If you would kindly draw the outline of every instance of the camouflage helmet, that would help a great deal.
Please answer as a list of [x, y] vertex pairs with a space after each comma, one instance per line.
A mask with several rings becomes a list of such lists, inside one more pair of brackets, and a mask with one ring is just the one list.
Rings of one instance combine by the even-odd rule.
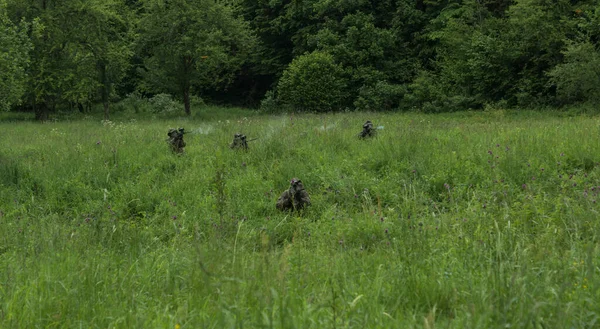
[[291, 187], [295, 190], [297, 191], [299, 190], [303, 190], [304, 188], [303, 184], [301, 180], [297, 178], [292, 178], [290, 182]]

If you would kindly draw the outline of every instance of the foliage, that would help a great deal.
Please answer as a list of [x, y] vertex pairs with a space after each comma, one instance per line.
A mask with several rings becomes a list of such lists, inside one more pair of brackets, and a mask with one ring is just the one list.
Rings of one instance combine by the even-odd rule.
[[284, 72], [278, 84], [278, 100], [283, 104], [288, 106], [297, 111], [311, 111], [322, 112], [340, 110], [347, 103], [347, 82], [345, 77], [343, 68], [335, 62], [333, 56], [327, 53], [317, 51], [297, 57]]
[[[600, 41], [600, 10], [594, 1], [586, 0], [484, 0], [421, 0], [349, 1], [312, 0], [298, 1], [270, 0], [72, 0], [2, 0], [2, 28], [9, 28], [2, 38], [2, 43], [19, 45], [3, 52], [2, 66], [4, 101], [2, 107], [36, 112], [38, 119], [44, 119], [54, 110], [66, 111], [91, 107], [92, 103], [102, 103], [108, 119], [110, 105], [134, 91], [147, 95], [168, 94], [183, 102], [186, 113], [190, 115], [194, 97], [216, 104], [270, 107], [270, 111], [284, 110], [286, 106], [298, 110], [307, 106], [312, 111], [356, 109], [413, 109], [426, 112], [440, 112], [483, 108], [495, 104], [511, 107], [538, 107], [567, 106], [597, 97], [587, 94], [594, 69], [576, 69], [577, 65], [593, 67], [597, 50], [583, 44], [597, 45]], [[290, 69], [314, 53], [329, 55], [336, 68], [335, 79], [342, 84], [335, 89], [331, 104], [305, 104], [311, 96], [295, 94], [293, 101], [289, 90], [279, 95], [278, 87], [290, 84]]]
[[172, 96], [168, 94], [157, 94], [148, 100], [151, 107], [151, 112], [156, 113], [172, 113], [181, 110], [180, 105], [172, 99]]
[[190, 97], [192, 92], [199, 93], [215, 88], [222, 90], [229, 85], [234, 75], [245, 61], [247, 52], [251, 49], [254, 40], [245, 22], [237, 17], [231, 4], [206, 0], [196, 0], [192, 1], [182, 0], [169, 1], [159, 0], [149, 0], [144, 2], [144, 15], [140, 23], [140, 46], [145, 55], [145, 66], [141, 73], [144, 78], [141, 88], [145, 91], [179, 95], [184, 102], [186, 114], [190, 114]]
[[111, 96], [115, 94], [114, 85], [119, 83], [123, 80], [130, 65], [130, 60], [133, 55], [132, 43], [134, 38], [133, 29], [135, 20], [133, 15], [120, 0], [110, 0], [90, 3], [89, 7], [79, 8], [80, 12], [79, 17], [85, 22], [95, 22], [98, 26], [90, 24], [83, 24], [77, 31], [79, 35], [76, 39], [81, 46], [88, 49], [90, 57], [95, 61], [96, 77], [105, 113], [104, 118], [109, 119], [109, 104]]
[[281, 0], [272, 1], [268, 0], [238, 0], [239, 8], [244, 18], [260, 40], [250, 57], [253, 68], [258, 74], [263, 75], [279, 76], [290, 62], [294, 58], [292, 54], [294, 47], [291, 39], [295, 31], [288, 23], [289, 15], [285, 13], [294, 7]]
[[544, 73], [561, 61], [561, 50], [569, 26], [563, 21], [557, 22], [558, 17], [564, 17], [570, 13], [565, 9], [566, 3], [556, 6], [535, 0], [521, 0], [509, 6], [503, 18], [494, 17], [481, 3], [470, 1], [461, 6], [445, 12], [436, 19], [442, 28], [429, 35], [440, 43], [438, 50], [440, 55], [439, 72], [449, 94], [470, 100], [470, 107], [480, 107], [487, 103], [505, 100], [514, 105], [528, 105], [547, 102], [552, 93], [547, 87], [547, 77]]
[[354, 103], [356, 110], [377, 111], [385, 110], [384, 111], [394, 110], [398, 109], [406, 92], [406, 87], [402, 85], [394, 85], [384, 81], [379, 81], [372, 87], [362, 87], [359, 91], [359, 95], [357, 99]]
[[264, 75], [268, 75], [275, 79], [280, 78], [282, 72], [292, 59], [314, 51], [322, 51], [333, 55], [335, 61], [345, 69], [348, 81], [348, 101], [346, 106], [350, 106], [356, 100], [360, 88], [374, 88], [378, 81], [388, 81], [393, 84], [402, 84], [410, 81], [417, 72], [418, 62], [417, 55], [422, 48], [415, 42], [416, 31], [423, 26], [425, 19], [412, 1], [386, 1], [372, 4], [365, 1], [347, 1], [341, 2], [317, 0], [305, 1], [301, 3], [286, 4], [280, 1], [241, 1], [245, 16], [256, 30], [262, 42], [259, 58], [254, 62], [254, 66]]
[[261, 102], [260, 110], [265, 112], [268, 113], [275, 113], [280, 110], [280, 105], [273, 90], [269, 90], [265, 95], [262, 101]]
[[0, 41], [0, 111], [8, 111], [13, 105], [17, 105], [21, 102], [21, 98], [25, 92], [27, 78], [26, 73], [26, 69], [29, 63], [29, 53], [32, 47], [30, 41], [27, 36], [28, 29], [28, 25], [24, 22], [17, 26], [12, 23], [6, 15], [5, 6], [5, 2], [0, 0]]
[[473, 98], [461, 95], [457, 95], [448, 89], [447, 81], [444, 80], [441, 75], [432, 73], [428, 71], [421, 71], [414, 81], [408, 87], [408, 91], [403, 100], [405, 106], [414, 110], [418, 109], [423, 112], [428, 113], [453, 112], [472, 108], [474, 103]]
[[549, 73], [552, 82], [556, 85], [558, 99], [564, 103], [569, 103], [584, 102], [588, 101], [597, 103], [600, 102], [600, 85], [598, 81], [600, 77], [600, 51], [592, 44], [588, 42], [569, 45], [564, 53], [565, 59], [564, 63], [556, 66]]
[[34, 49], [31, 55], [31, 63], [28, 73], [27, 95], [28, 101], [35, 109], [39, 119], [47, 119], [48, 111], [59, 105], [88, 102], [98, 91], [105, 106], [105, 116], [108, 116], [108, 103], [113, 92], [113, 84], [123, 78], [131, 53], [129, 48], [131, 44], [128, 34], [130, 30], [128, 13], [120, 0], [60, 1], [32, 0], [20, 1], [8, 0], [8, 8], [10, 16], [22, 18], [27, 22], [36, 24], [36, 31], [30, 35]]
[[[184, 105], [177, 101], [169, 94], [157, 94], [149, 98], [144, 97], [141, 93], [136, 91], [127, 95], [122, 101], [117, 104], [116, 108], [120, 110], [127, 111], [137, 114], [147, 113], [171, 115], [181, 112]], [[200, 108], [206, 105], [202, 99], [196, 96], [192, 96], [190, 101], [192, 106], [196, 108]]]
[[147, 99], [141, 95], [141, 93], [135, 91], [128, 94], [119, 104], [125, 108], [130, 109], [135, 113], [140, 113], [147, 112], [149, 107], [149, 103]]

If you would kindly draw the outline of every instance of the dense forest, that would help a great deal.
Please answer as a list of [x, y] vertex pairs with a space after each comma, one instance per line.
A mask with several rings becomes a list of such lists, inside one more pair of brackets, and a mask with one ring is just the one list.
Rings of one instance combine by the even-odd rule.
[[597, 0], [203, 0], [0, 0], [0, 110], [32, 111], [42, 120], [55, 111], [88, 111], [93, 104], [102, 104], [107, 118], [112, 105], [134, 99], [146, 99], [162, 105], [170, 99], [183, 103], [188, 115], [195, 102], [260, 107], [267, 111], [420, 110], [428, 113], [483, 108], [487, 106], [518, 107], [555, 107], [600, 101], [600, 7]]

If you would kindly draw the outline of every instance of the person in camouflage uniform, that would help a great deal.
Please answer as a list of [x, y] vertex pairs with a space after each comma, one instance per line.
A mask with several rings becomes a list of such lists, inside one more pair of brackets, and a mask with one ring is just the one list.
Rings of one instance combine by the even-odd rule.
[[283, 211], [288, 210], [299, 210], [311, 204], [310, 202], [310, 198], [303, 185], [301, 180], [294, 178], [290, 181], [291, 185], [289, 189], [283, 192], [277, 201], [276, 208]]
[[183, 137], [185, 133], [184, 128], [175, 129], [171, 128], [168, 133], [169, 139], [167, 140], [173, 152], [178, 153], [183, 153], [184, 149], [183, 148], [187, 145], [186, 144], [183, 139]]
[[372, 122], [369, 120], [367, 120], [363, 125], [363, 129], [359, 134], [359, 138], [374, 137], [376, 133], [375, 127], [374, 129]]
[[248, 146], [246, 136], [240, 133], [236, 133], [234, 136], [233, 142], [230, 144], [230, 148], [233, 149], [239, 149], [248, 150]]

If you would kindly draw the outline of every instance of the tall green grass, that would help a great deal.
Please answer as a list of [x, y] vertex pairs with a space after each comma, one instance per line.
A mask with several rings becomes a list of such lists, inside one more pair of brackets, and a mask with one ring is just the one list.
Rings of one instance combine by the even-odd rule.
[[[202, 112], [191, 118], [129, 118], [123, 115], [108, 123], [94, 117], [75, 117], [42, 124], [25, 121], [0, 123], [0, 328], [517, 328], [593, 328], [600, 325], [600, 293], [598, 197], [600, 190], [600, 119], [594, 116], [564, 117], [556, 113], [470, 112], [442, 115], [364, 113], [268, 116], [239, 110], [218, 109], [218, 117]], [[274, 203], [293, 177], [301, 178], [314, 204], [302, 213], [280, 213]], [[168, 128], [181, 126], [187, 129], [185, 155], [172, 155], [166, 142]], [[254, 139], [248, 152], [236, 152], [227, 147], [236, 131]], [[357, 140], [356, 136], [367, 118], [383, 128], [374, 140]]]

